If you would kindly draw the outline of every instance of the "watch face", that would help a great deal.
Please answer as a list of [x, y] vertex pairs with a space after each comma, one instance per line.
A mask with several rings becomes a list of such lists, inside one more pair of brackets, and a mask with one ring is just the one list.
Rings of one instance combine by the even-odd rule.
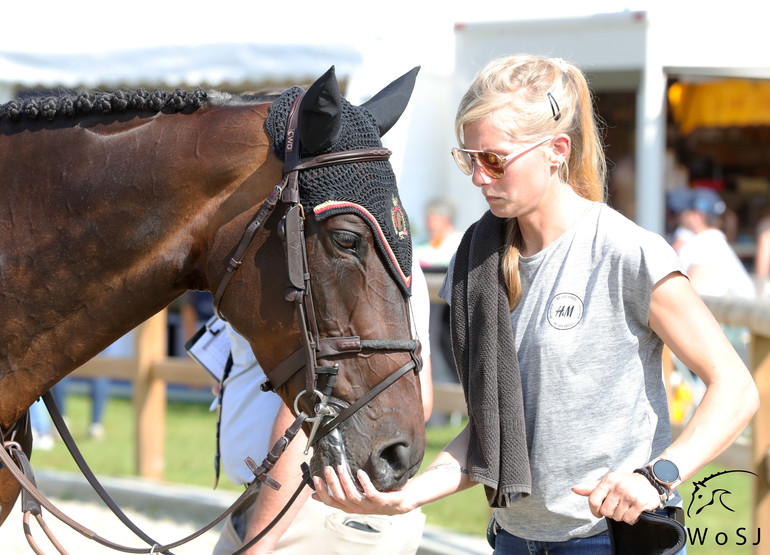
[[661, 482], [671, 484], [679, 478], [679, 472], [677, 466], [669, 460], [662, 459], [655, 462], [652, 469], [655, 478]]

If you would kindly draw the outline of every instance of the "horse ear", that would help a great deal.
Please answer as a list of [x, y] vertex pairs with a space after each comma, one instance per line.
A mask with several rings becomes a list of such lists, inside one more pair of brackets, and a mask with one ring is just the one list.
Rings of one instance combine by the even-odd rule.
[[309, 154], [316, 154], [330, 147], [339, 135], [341, 127], [341, 110], [342, 100], [333, 65], [328, 71], [309, 87], [300, 104], [298, 126], [299, 134], [303, 148]]
[[368, 101], [362, 105], [370, 111], [376, 119], [381, 137], [393, 126], [402, 114], [406, 107], [411, 96], [420, 67], [417, 66], [387, 86]]

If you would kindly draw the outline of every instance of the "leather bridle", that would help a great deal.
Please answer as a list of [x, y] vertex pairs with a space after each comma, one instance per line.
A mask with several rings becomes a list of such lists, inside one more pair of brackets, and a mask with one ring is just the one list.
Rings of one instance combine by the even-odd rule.
[[[296, 398], [294, 404], [295, 414], [300, 414], [299, 399], [304, 395], [316, 396], [319, 402], [314, 406], [315, 415], [305, 417], [312, 425], [306, 450], [412, 369], [419, 373], [421, 364], [419, 340], [369, 340], [358, 337], [320, 337], [314, 312], [304, 230], [304, 209], [300, 202], [298, 179], [298, 171], [340, 164], [388, 160], [392, 152], [384, 148], [367, 148], [328, 153], [309, 158], [300, 158], [300, 139], [298, 132], [299, 106], [304, 95], [301, 91], [293, 104], [287, 120], [283, 178], [262, 205], [243, 233], [214, 296], [213, 307], [216, 315], [224, 320], [219, 307], [232, 276], [241, 265], [248, 249], [279, 202], [287, 207], [278, 231], [285, 247], [288, 276], [287, 301], [294, 303], [299, 322], [302, 346], [274, 368], [265, 371], [267, 380], [262, 389], [278, 389], [301, 370], [305, 368], [305, 388]], [[317, 364], [319, 359], [325, 359], [350, 353], [358, 353], [365, 350], [403, 351], [411, 353], [410, 360], [371, 389], [351, 405], [337, 399], [332, 402], [331, 395], [339, 365], [326, 366]], [[322, 388], [318, 385], [320, 376], [326, 376], [325, 384]]]

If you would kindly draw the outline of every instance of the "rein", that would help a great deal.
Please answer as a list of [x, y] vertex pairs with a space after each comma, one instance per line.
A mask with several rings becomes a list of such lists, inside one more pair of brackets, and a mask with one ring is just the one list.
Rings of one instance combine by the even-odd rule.
[[[105, 504], [125, 526], [151, 547], [147, 548], [129, 547], [107, 540], [69, 517], [55, 506], [37, 487], [29, 460], [16, 441], [7, 441], [0, 430], [4, 446], [0, 451], [0, 461], [6, 467], [22, 488], [21, 508], [24, 514], [24, 527], [27, 540], [35, 554], [45, 555], [32, 537], [29, 527], [29, 517], [34, 516], [50, 541], [60, 554], [67, 555], [66, 551], [53, 535], [42, 516], [42, 506], [54, 516], [80, 534], [108, 548], [126, 553], [151, 555], [157, 553], [173, 554], [170, 550], [190, 542], [216, 526], [232, 513], [250, 501], [263, 483], [275, 489], [282, 487], [268, 473], [300, 430], [306, 416], [302, 413], [278, 440], [259, 466], [249, 457], [245, 461], [255, 478], [237, 499], [215, 519], [195, 532], [172, 543], [160, 544], [146, 534], [128, 518], [109, 495], [89, 467], [76, 445], [49, 390], [42, 397], [58, 432], [84, 476]], [[241, 553], [257, 542], [272, 529], [293, 503], [305, 485], [312, 485], [309, 468], [303, 464], [303, 478], [297, 489], [280, 513], [256, 536], [236, 553]]]

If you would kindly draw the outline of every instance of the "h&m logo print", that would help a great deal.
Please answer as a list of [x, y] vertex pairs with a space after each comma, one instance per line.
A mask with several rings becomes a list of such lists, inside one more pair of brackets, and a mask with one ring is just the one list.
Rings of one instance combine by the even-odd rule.
[[584, 307], [582, 301], [578, 296], [571, 293], [558, 293], [551, 301], [548, 308], [547, 317], [549, 324], [558, 330], [566, 330], [575, 327], [582, 319]]

